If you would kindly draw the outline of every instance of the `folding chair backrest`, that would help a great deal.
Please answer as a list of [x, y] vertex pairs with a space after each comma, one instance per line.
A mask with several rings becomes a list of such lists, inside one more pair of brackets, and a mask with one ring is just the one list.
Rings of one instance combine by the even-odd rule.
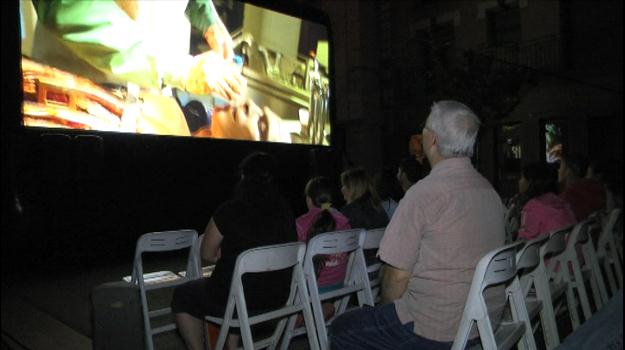
[[292, 244], [285, 244], [283, 245], [268, 246], [251, 249], [244, 252], [238, 256], [234, 273], [234, 278], [239, 278], [246, 273], [257, 273], [262, 272], [275, 271], [292, 267], [304, 259], [305, 247], [298, 247], [298, 249], [294, 249]]
[[511, 280], [516, 274], [516, 250], [526, 242], [516, 242], [487, 254], [477, 265], [474, 279], [479, 278], [478, 273], [483, 274], [481, 289], [483, 290], [488, 287], [493, 285], [502, 283]]
[[[304, 275], [302, 267], [307, 246], [302, 242], [295, 242], [283, 244], [271, 245], [250, 249], [241, 253], [236, 260], [226, 312], [223, 318], [207, 316], [206, 319], [212, 322], [222, 323], [216, 348], [221, 349], [225, 344], [227, 334], [230, 327], [240, 327], [242, 341], [244, 349], [255, 349], [268, 347], [275, 348], [281, 336], [287, 321], [286, 317], [296, 314], [303, 311], [306, 327], [313, 336], [309, 338], [309, 346], [313, 349], [318, 349], [318, 343], [316, 338], [313, 318]], [[243, 274], [268, 272], [281, 270], [293, 267], [290, 291], [286, 304], [273, 310], [267, 311], [250, 317], [247, 308], [242, 280]], [[251, 326], [256, 324], [265, 322], [274, 319], [281, 319], [271, 336], [255, 342], [252, 337]], [[237, 318], [233, 318], [235, 309]]]
[[549, 234], [544, 234], [527, 242], [517, 253], [517, 269], [519, 270], [524, 269], [528, 270], [532, 269], [537, 266], [540, 262], [540, 248], [543, 243], [549, 238]]
[[[372, 263], [367, 260], [367, 272], [369, 276], [370, 281], [369, 281], [374, 302], [377, 302], [379, 298], [379, 291], [381, 282], [379, 272], [382, 266], [382, 262], [378, 260]], [[380, 247], [380, 242], [384, 234], [385, 228], [378, 228], [374, 229], [366, 230], [365, 234], [365, 238], [363, 246], [363, 250], [367, 251], [370, 250], [376, 250]]]
[[378, 229], [374, 229], [366, 230], [364, 243], [363, 244], [363, 249], [365, 250], [374, 249], [378, 249], [385, 230], [385, 228], [376, 228]]
[[[199, 249], [197, 232], [193, 230], [176, 230], [174, 231], [169, 231], [146, 233], [139, 238], [136, 245], [131, 282], [139, 285], [144, 319], [144, 323], [146, 342], [148, 349], [153, 349], [153, 335], [172, 330], [176, 328], [175, 324], [171, 323], [165, 325], [154, 329], [152, 327], [151, 318], [162, 316], [170, 313], [172, 311], [167, 307], [156, 310], [149, 310], [147, 298], [147, 291], [163, 288], [169, 288], [199, 277], [197, 254], [194, 252]], [[152, 252], [161, 252], [182, 250], [183, 249], [189, 249], [187, 257], [186, 272], [184, 277], [169, 271], [161, 271], [163, 274], [163, 280], [147, 284], [144, 278], [143, 262], [142, 257], [143, 253]]]
[[548, 234], [549, 237], [546, 243], [542, 245], [540, 249], [540, 253], [541, 259], [550, 256], [556, 256], [562, 253], [566, 248], [566, 235], [570, 232], [574, 225], [567, 225], [567, 226], [549, 233]]
[[355, 251], [363, 246], [365, 237], [360, 235], [365, 231], [361, 229], [352, 229], [350, 230], [337, 231], [320, 234], [314, 237], [308, 242], [307, 251], [307, 255], [304, 262], [305, 270], [307, 263], [312, 264], [312, 258], [317, 255], [324, 255], [345, 253], [349, 253]]
[[[517, 273], [516, 262], [516, 252], [525, 242], [519, 241], [491, 251], [482, 257], [476, 266], [472, 282], [458, 330], [452, 348], [454, 350], [464, 349], [466, 345], [472, 327], [473, 321], [477, 323], [480, 336], [484, 348], [499, 348], [495, 342], [495, 334], [493, 331], [483, 295], [484, 290], [488, 287], [510, 281], [515, 278]], [[512, 329], [512, 334], [504, 336], [506, 344], [515, 344], [524, 334], [524, 325], [522, 322], [514, 325]]]
[[621, 209], [615, 207], [609, 214], [607, 220], [603, 226], [598, 242], [597, 250], [603, 250], [610, 240], [614, 240], [614, 234], [615, 226], [621, 214]]
[[571, 232], [568, 240], [567, 245], [568, 246], [574, 245], [578, 243], [585, 243], [589, 238], [588, 229], [591, 223], [588, 218], [587, 220], [582, 221], [575, 225], [575, 226]]

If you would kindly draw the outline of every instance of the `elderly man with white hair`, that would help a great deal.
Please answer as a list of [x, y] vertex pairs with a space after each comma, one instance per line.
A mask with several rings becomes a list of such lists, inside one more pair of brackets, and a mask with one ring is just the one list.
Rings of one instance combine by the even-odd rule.
[[[464, 104], [454, 101], [440, 101], [432, 106], [423, 131], [423, 149], [432, 166], [430, 174], [410, 188], [400, 203], [384, 234], [378, 254], [385, 264], [382, 286], [382, 302], [380, 306], [363, 308], [343, 315], [334, 322], [331, 331], [331, 349], [450, 349], [457, 331], [476, 265], [480, 258], [488, 252], [504, 244], [504, 207], [499, 196], [487, 180], [476, 171], [470, 161], [480, 123], [478, 117]], [[496, 287], [485, 294], [492, 320], [499, 321], [505, 300], [502, 287]], [[469, 345], [478, 342], [477, 333], [474, 329]]]

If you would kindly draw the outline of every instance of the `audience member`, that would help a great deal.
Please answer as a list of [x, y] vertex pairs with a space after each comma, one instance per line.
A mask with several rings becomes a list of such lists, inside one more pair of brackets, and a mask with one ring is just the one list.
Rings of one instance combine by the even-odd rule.
[[341, 175], [341, 191], [347, 204], [340, 211], [348, 218], [352, 228], [358, 228], [371, 229], [385, 227], [388, 222], [388, 218], [384, 210], [380, 205], [380, 201], [370, 189], [370, 181], [368, 176], [364, 169], [359, 168], [344, 171]]
[[609, 212], [616, 207], [621, 207], [622, 201], [622, 169], [619, 162], [615, 160], [611, 160], [595, 159], [589, 163], [586, 175], [586, 178], [595, 180], [601, 183], [605, 186], [606, 194], [606, 211]]
[[586, 159], [578, 155], [573, 155], [563, 154], [561, 157], [558, 179], [562, 188], [561, 197], [569, 203], [578, 221], [584, 220], [592, 213], [599, 210], [604, 210], [606, 207], [606, 194], [605, 187], [598, 180], [586, 178], [588, 163]]
[[427, 175], [431, 169], [430, 164], [423, 150], [423, 144], [422, 146], [423, 138], [423, 134], [416, 134], [411, 136], [409, 143], [409, 152], [422, 168], [423, 176]]
[[[333, 190], [331, 181], [325, 177], [314, 177], [308, 181], [305, 189], [306, 203], [309, 210], [307, 213], [297, 218], [296, 223], [298, 240], [307, 242], [318, 234], [338, 230], [345, 230], [351, 228], [347, 217], [333, 207]], [[317, 275], [317, 280], [320, 292], [324, 292], [341, 287], [345, 274], [347, 262], [345, 253], [329, 256], [319, 256], [315, 264]]]
[[373, 189], [377, 197], [381, 200], [380, 204], [386, 213], [389, 219], [391, 218], [398, 204], [396, 199], [401, 199], [402, 191], [395, 174], [391, 169], [384, 169], [375, 174], [373, 181], [374, 185]]
[[[203, 320], [205, 315], [223, 316], [227, 300], [236, 259], [241, 252], [259, 246], [289, 242], [294, 240], [296, 236], [295, 222], [289, 206], [273, 183], [273, 175], [276, 169], [276, 159], [267, 154], [258, 152], [249, 155], [240, 164], [240, 179], [235, 188], [233, 198], [225, 202], [215, 211], [206, 228], [201, 246], [201, 258], [209, 262], [217, 264], [211, 277], [192, 281], [177, 287], [174, 291], [172, 309], [176, 316], [176, 322], [187, 347], [191, 349], [203, 349]], [[265, 309], [282, 305], [288, 296], [291, 271], [285, 271], [244, 276], [247, 306], [251, 310]], [[228, 338], [228, 348], [235, 348], [238, 341], [238, 335], [230, 334]]]
[[411, 157], [409, 158], [404, 158], [400, 163], [398, 168], [397, 177], [403, 191], [407, 192], [410, 187], [425, 176], [424, 170], [422, 165], [417, 161]]
[[556, 195], [557, 187], [557, 171], [545, 163], [532, 163], [523, 167], [521, 178], [519, 181], [519, 191], [524, 199], [520, 204], [522, 205], [521, 220], [521, 226], [518, 232], [518, 238], [530, 240], [542, 234], [576, 223], [575, 217], [568, 203], [560, 197]]
[[[486, 179], [473, 168], [470, 159], [480, 123], [476, 115], [465, 105], [454, 101], [441, 101], [433, 105], [423, 132], [424, 151], [432, 166], [431, 173], [412, 187], [403, 198], [385, 232], [378, 254], [385, 263], [382, 286], [382, 305], [346, 313], [335, 320], [332, 326], [331, 349], [442, 349], [450, 347], [459, 325], [477, 261], [489, 251], [504, 244], [504, 209], [501, 199]], [[503, 287], [497, 286], [484, 292], [495, 328], [499, 321], [505, 298]], [[478, 333], [474, 330], [470, 337], [475, 338]], [[471, 339], [470, 344], [476, 343], [476, 339]]]

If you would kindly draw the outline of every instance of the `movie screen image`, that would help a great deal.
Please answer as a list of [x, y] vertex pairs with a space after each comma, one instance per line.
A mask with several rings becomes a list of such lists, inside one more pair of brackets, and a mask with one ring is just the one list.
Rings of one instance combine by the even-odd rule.
[[25, 127], [59, 128], [113, 132], [278, 142], [329, 146], [331, 133], [330, 112], [330, 82], [328, 28], [323, 24], [291, 16], [235, 0], [158, 0], [76, 0], [42, 1], [20, 0], [22, 72], [24, 100], [22, 122]]

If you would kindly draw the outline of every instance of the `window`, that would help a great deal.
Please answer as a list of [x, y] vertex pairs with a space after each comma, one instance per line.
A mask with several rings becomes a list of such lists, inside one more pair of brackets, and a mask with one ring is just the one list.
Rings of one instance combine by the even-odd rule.
[[487, 29], [487, 35], [488, 45], [492, 47], [507, 46], [518, 46], [521, 40], [521, 21], [519, 8], [494, 8], [486, 11]]

